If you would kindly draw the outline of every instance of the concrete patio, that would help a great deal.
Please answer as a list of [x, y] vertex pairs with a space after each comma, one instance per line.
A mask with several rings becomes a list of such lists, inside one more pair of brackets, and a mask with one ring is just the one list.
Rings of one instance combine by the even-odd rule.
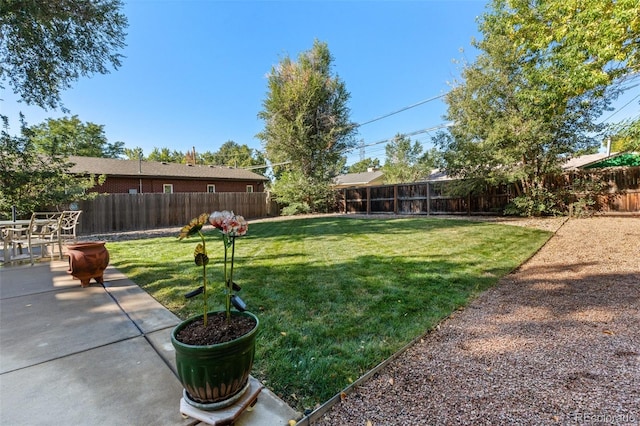
[[[174, 351], [170, 341], [170, 331], [180, 320], [117, 270], [109, 266], [105, 272], [105, 286], [93, 282], [85, 289], [67, 273], [68, 263], [64, 261], [41, 262], [33, 266], [0, 266], [0, 423], [8, 425], [80, 424], [103, 425], [127, 424], [188, 425], [200, 423], [192, 418], [185, 418], [180, 414], [181, 385], [175, 373]], [[236, 425], [283, 425], [302, 417], [267, 389], [263, 389], [254, 408], [242, 414]]]

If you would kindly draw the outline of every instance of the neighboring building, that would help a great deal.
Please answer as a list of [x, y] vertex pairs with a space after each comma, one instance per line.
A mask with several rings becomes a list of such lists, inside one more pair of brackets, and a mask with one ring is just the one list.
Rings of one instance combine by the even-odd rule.
[[333, 187], [337, 189], [342, 188], [357, 187], [381, 185], [384, 185], [384, 176], [382, 171], [370, 169], [366, 172], [342, 174], [337, 176], [334, 179]]
[[605, 153], [597, 153], [593, 154], [589, 154], [571, 158], [561, 166], [563, 170], [575, 170], [584, 168], [590, 165], [615, 156], [619, 155], [619, 153], [613, 153], [609, 154]]
[[[571, 158], [564, 163], [561, 167], [563, 171], [579, 170], [608, 167], [623, 166], [635, 166], [640, 165], [640, 154], [636, 153], [594, 153]], [[426, 181], [446, 181], [455, 180], [455, 178], [449, 177], [444, 170], [437, 169], [433, 169]]]
[[592, 169], [598, 168], [621, 167], [636, 167], [640, 166], [640, 153], [634, 152], [618, 152], [614, 153], [600, 153], [585, 155], [573, 158], [568, 161], [562, 166], [563, 170]]
[[448, 176], [445, 171], [444, 171], [440, 169], [432, 169], [429, 175], [425, 181], [434, 182], [449, 181], [456, 180], [456, 179]]
[[245, 169], [222, 166], [191, 165], [174, 163], [73, 156], [69, 156], [69, 161], [75, 165], [71, 167], [71, 172], [80, 175], [107, 175], [104, 183], [93, 188], [93, 190], [102, 193], [170, 193], [193, 192], [263, 192], [265, 184], [268, 178]]
[[627, 152], [625, 153], [621, 153], [614, 155], [609, 156], [601, 160], [587, 164], [582, 167], [584, 169], [594, 169], [616, 167], [640, 167], [640, 153]]

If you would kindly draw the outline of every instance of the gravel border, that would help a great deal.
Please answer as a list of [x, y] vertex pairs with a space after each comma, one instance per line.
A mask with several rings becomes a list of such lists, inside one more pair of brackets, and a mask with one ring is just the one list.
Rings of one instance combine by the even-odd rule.
[[638, 425], [640, 419], [640, 218], [599, 217], [568, 220], [539, 252], [517, 270], [480, 296], [465, 309], [455, 313], [363, 383], [337, 397], [338, 402], [319, 415], [320, 410], [298, 424], [329, 425], [391, 425], [600, 424], [621, 424]]

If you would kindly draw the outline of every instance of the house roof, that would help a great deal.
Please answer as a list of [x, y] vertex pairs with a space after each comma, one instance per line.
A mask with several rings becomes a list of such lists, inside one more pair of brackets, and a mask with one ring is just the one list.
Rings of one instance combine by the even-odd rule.
[[268, 178], [245, 169], [223, 166], [191, 165], [172, 163], [104, 158], [70, 156], [69, 161], [75, 164], [70, 168], [71, 173], [101, 175], [131, 177], [165, 177], [195, 179], [238, 180], [267, 181]]
[[453, 178], [447, 175], [445, 171], [440, 169], [433, 169], [427, 178], [426, 181], [446, 181], [455, 180], [455, 178]]
[[604, 159], [587, 165], [582, 168], [586, 169], [604, 168], [615, 167], [635, 167], [640, 166], [640, 153], [627, 152], [625, 153], [621, 153], [615, 156], [611, 156]]
[[334, 178], [334, 184], [342, 186], [349, 185], [365, 185], [370, 183], [383, 177], [383, 172], [378, 170], [378, 171], [365, 172], [357, 173], [351, 173], [343, 174], [339, 175]]
[[589, 154], [576, 157], [569, 159], [566, 163], [562, 165], [562, 170], [573, 170], [581, 168], [600, 161], [605, 159], [615, 157], [622, 153], [597, 153], [595, 154]]

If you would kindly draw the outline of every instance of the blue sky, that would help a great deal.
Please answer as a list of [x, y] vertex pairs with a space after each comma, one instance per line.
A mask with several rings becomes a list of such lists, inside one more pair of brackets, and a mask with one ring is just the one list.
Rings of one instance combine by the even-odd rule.
[[[81, 120], [103, 125], [109, 142], [122, 141], [127, 148], [142, 147], [146, 155], [155, 147], [186, 152], [194, 147], [199, 152], [218, 150], [223, 143], [230, 140], [258, 149], [263, 147], [255, 136], [264, 126], [257, 117], [267, 93], [267, 73], [286, 55], [296, 59], [298, 54], [311, 48], [315, 39], [326, 42], [334, 58], [334, 72], [344, 81], [351, 96], [349, 104], [352, 122], [363, 123], [445, 93], [459, 73], [461, 59], [474, 60], [471, 38], [478, 36], [476, 18], [483, 13], [487, 2], [483, 0], [361, 1], [226, 1], [200, 0], [131, 0], [125, 2], [124, 12], [130, 21], [122, 68], [107, 74], [81, 79], [63, 94], [64, 105]], [[391, 138], [397, 133], [411, 133], [443, 124], [446, 105], [438, 99], [360, 127], [357, 139], [372, 144]], [[6, 88], [0, 97], [0, 112], [10, 117], [13, 132], [18, 132], [17, 117], [21, 110], [29, 124], [37, 124], [49, 117], [65, 116], [61, 111], [47, 111], [23, 104]], [[384, 143], [365, 147], [365, 157], [377, 157], [384, 163]], [[429, 148], [433, 131], [411, 137]], [[360, 150], [348, 154], [348, 165], [359, 160]], [[626, 107], [627, 116], [637, 112], [638, 103]], [[640, 93], [637, 87], [619, 103]], [[622, 111], [615, 118], [624, 118]]]

